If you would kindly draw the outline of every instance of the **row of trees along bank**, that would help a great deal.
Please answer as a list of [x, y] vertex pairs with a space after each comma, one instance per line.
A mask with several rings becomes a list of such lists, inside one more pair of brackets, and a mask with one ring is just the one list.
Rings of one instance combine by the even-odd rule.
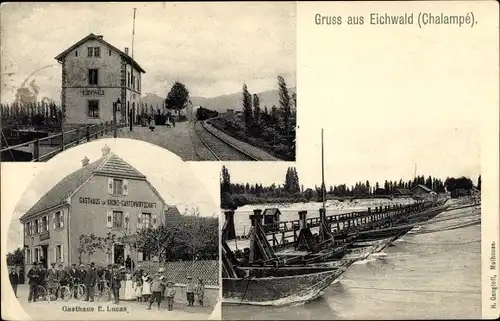
[[258, 95], [250, 93], [246, 84], [243, 85], [242, 92], [242, 117], [231, 116], [221, 117], [213, 121], [213, 125], [217, 127], [221, 130], [241, 140], [263, 149], [279, 158], [289, 161], [295, 161], [296, 113], [296, 93], [290, 94], [284, 79], [278, 75], [279, 108], [274, 105], [270, 108], [260, 106], [260, 99]]
[[[272, 184], [268, 186], [263, 186], [262, 184], [236, 183], [231, 183], [230, 173], [227, 168], [223, 165], [221, 175], [221, 200], [222, 208], [226, 209], [235, 208], [248, 204], [275, 203], [287, 203], [317, 201], [321, 201], [321, 185], [313, 188], [305, 188], [299, 182], [299, 177], [295, 167], [289, 167], [285, 175], [284, 184], [280, 185]], [[455, 178], [447, 178], [444, 183], [438, 178], [418, 176], [412, 180], [406, 181], [401, 180], [397, 181], [385, 180], [383, 184], [376, 182], [372, 185], [368, 180], [364, 182], [359, 182], [350, 187], [345, 184], [330, 186], [325, 192], [327, 199], [359, 198], [388, 197], [392, 197], [398, 189], [406, 189], [407, 192], [417, 185], [423, 185], [438, 193], [450, 192], [453, 198], [455, 196], [470, 195], [470, 191], [474, 185], [470, 179], [465, 177]], [[479, 175], [477, 188], [481, 189], [481, 177]]]
[[2, 128], [11, 125], [27, 125], [32, 126], [55, 125], [61, 125], [62, 119], [62, 109], [53, 102], [47, 103], [37, 102], [39, 103], [24, 103], [20, 104], [16, 103], [10, 104], [0, 104], [0, 113]]

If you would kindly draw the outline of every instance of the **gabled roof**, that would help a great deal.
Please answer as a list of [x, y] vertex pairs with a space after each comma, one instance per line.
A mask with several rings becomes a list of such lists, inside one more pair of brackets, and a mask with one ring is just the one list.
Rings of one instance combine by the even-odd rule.
[[410, 189], [404, 188], [397, 188], [396, 187], [395, 192], [397, 192], [401, 194], [411, 194], [411, 193]]
[[[33, 206], [20, 218], [21, 221], [42, 212], [65, 204], [68, 198], [72, 196], [82, 185], [94, 175], [101, 175], [118, 177], [131, 178], [141, 180], [146, 180], [146, 177], [122, 159], [113, 153], [109, 152], [106, 156], [101, 157], [100, 159], [85, 166], [68, 175], [53, 187]], [[163, 199], [153, 187], [151, 186], [160, 199], [165, 203]]]
[[277, 212], [280, 216], [281, 214], [281, 213], [278, 208], [268, 208], [264, 210], [263, 215], [264, 216], [272, 216], [270, 215], [274, 216]]
[[416, 185], [416, 186], [412, 188], [412, 191], [419, 187], [423, 189], [428, 192], [433, 192], [432, 189], [431, 189], [424, 185], [420, 184]]
[[177, 207], [175, 206], [169, 206], [168, 209], [165, 210], [165, 216], [168, 217], [174, 217], [181, 216], [181, 215]]
[[94, 40], [98, 41], [107, 46], [108, 46], [120, 54], [120, 56], [124, 58], [127, 62], [131, 64], [137, 69], [143, 73], [145, 73], [145, 71], [134, 59], [124, 52], [102, 39], [102, 36], [96, 35], [92, 33], [87, 36], [76, 43], [61, 53], [56, 56], [55, 59], [60, 62], [66, 57], [68, 53], [75, 49], [77, 47], [90, 40]]

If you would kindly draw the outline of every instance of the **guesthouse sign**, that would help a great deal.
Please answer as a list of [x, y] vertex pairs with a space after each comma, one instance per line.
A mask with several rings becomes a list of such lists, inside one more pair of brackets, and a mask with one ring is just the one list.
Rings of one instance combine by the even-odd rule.
[[103, 96], [105, 95], [105, 91], [101, 89], [84, 89], [81, 92], [83, 97], [84, 96]]
[[121, 200], [115, 199], [105, 199], [85, 197], [79, 197], [79, 203], [82, 204], [94, 205], [109, 206], [131, 207], [138, 208], [156, 208], [156, 202], [138, 201]]

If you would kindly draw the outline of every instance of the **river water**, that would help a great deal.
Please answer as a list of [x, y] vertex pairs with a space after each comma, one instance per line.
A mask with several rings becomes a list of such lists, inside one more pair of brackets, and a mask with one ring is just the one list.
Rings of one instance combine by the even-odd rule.
[[222, 314], [224, 319], [239, 320], [243, 319], [262, 320], [296, 319], [300, 320], [365, 319], [408, 319], [481, 318], [481, 281], [480, 240], [481, 234], [479, 209], [467, 208], [447, 211], [417, 227], [383, 251], [387, 256], [372, 256], [353, 265], [316, 300], [295, 306], [271, 307], [240, 305], [222, 305]]

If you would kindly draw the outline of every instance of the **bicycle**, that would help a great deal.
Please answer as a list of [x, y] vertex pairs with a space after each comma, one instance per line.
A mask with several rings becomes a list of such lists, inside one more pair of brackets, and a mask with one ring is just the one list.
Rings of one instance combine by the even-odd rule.
[[45, 287], [41, 285], [37, 285], [36, 294], [37, 292], [36, 299], [39, 300], [43, 300], [43, 301], [47, 300], [47, 291]]
[[73, 281], [70, 285], [61, 286], [60, 291], [61, 294], [65, 301], [69, 301], [72, 297], [76, 297], [76, 299], [83, 299], [85, 296], [85, 286], [81, 284], [77, 284], [77, 283]]
[[[111, 290], [107, 285], [105, 280], [102, 280], [95, 284], [95, 286], [94, 297], [96, 301], [98, 301], [102, 299], [106, 300], [106, 298], [109, 298], [109, 294], [111, 293]], [[99, 285], [102, 284], [102, 291], [99, 290]]]

